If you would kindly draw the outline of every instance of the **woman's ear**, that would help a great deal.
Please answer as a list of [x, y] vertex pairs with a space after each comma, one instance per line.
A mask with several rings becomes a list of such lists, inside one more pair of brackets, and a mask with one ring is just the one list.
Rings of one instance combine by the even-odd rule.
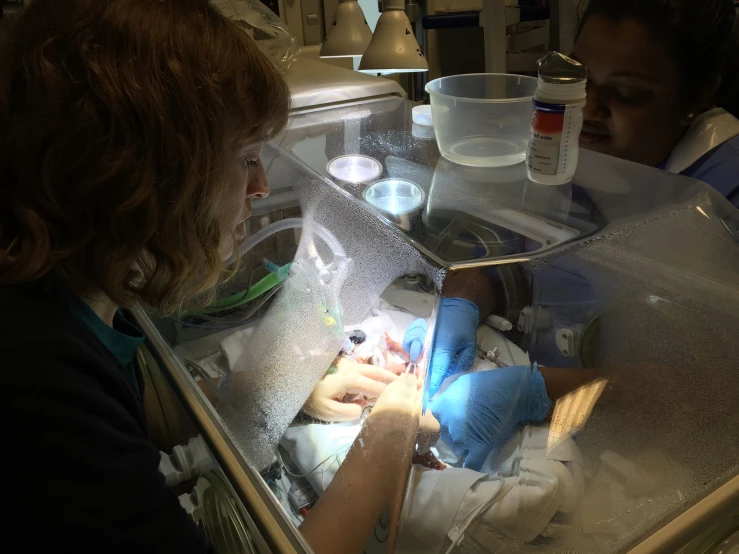
[[681, 121], [684, 126], [690, 126], [696, 117], [713, 106], [715, 96], [721, 84], [721, 76], [717, 75], [709, 81], [707, 85], [698, 90], [696, 97], [689, 103], [688, 108]]

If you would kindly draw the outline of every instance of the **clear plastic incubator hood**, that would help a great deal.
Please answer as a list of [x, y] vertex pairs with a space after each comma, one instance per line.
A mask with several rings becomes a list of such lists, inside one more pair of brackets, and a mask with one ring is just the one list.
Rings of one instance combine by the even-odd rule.
[[[402, 509], [379, 519], [364, 552], [430, 553], [553, 552], [708, 552], [739, 528], [739, 377], [739, 212], [710, 188], [696, 181], [584, 151], [573, 183], [559, 188], [528, 182], [523, 165], [479, 169], [457, 166], [440, 157], [435, 140], [414, 130], [410, 102], [394, 96], [296, 113], [283, 135], [265, 147], [263, 158], [273, 193], [255, 204], [248, 232], [261, 240], [244, 251], [238, 276], [224, 286], [215, 305], [167, 320], [136, 313], [158, 361], [185, 402], [263, 539], [252, 551], [309, 552], [297, 527], [333, 478], [362, 425], [368, 406], [355, 421], [327, 424], [313, 418], [306, 401], [321, 378], [345, 358], [402, 372], [410, 368], [399, 342], [415, 318], [425, 318], [429, 327], [424, 353], [432, 349], [441, 288], [458, 270], [484, 268], [494, 288], [494, 315], [479, 327], [476, 372], [529, 363], [598, 373], [598, 378], [557, 401], [548, 421], [522, 426], [476, 471], [461, 468], [451, 449], [440, 441], [428, 452], [409, 453], [407, 475], [402, 475]], [[429, 361], [423, 358], [413, 370], [423, 378]]]

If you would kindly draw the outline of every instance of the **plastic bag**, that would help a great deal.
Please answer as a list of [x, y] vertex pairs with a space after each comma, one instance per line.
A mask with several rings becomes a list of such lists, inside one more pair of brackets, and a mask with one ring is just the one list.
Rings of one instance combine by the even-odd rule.
[[342, 312], [339, 295], [350, 270], [351, 261], [334, 236], [325, 231], [333, 247], [331, 263], [325, 264], [314, 243], [315, 229], [309, 211], [304, 216], [299, 247], [290, 268], [290, 274], [270, 307], [246, 342], [230, 374], [219, 383], [219, 410], [248, 461], [260, 470], [271, 464], [279, 441], [313, 390], [341, 349], [344, 339]]
[[235, 21], [255, 40], [265, 54], [283, 71], [287, 71], [292, 63], [300, 55], [300, 49], [295, 38], [284, 23], [268, 8], [258, 0], [212, 0], [213, 4], [226, 16]]

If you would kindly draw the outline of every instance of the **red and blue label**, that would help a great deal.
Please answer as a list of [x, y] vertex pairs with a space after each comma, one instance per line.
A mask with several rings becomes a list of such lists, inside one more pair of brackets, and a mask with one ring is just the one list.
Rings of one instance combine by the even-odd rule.
[[533, 101], [534, 109], [531, 119], [531, 127], [534, 133], [540, 135], [537, 139], [559, 134], [563, 131], [565, 111], [566, 106], [562, 104], [551, 104], [535, 100]]
[[531, 119], [532, 136], [528, 146], [526, 161], [530, 171], [545, 175], [556, 175], [560, 157], [560, 145], [565, 124], [566, 106], [562, 104], [552, 104], [534, 100], [533, 102], [534, 108]]

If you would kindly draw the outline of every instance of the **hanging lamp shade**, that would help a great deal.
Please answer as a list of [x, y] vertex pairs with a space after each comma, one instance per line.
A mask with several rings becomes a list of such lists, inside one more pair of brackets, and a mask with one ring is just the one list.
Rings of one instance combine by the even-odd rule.
[[411, 24], [405, 12], [405, 0], [383, 0], [383, 11], [377, 23], [373, 37], [362, 58], [359, 67], [359, 71], [367, 73], [394, 73], [421, 72], [429, 70], [428, 63], [413, 33]]
[[327, 32], [327, 36], [320, 50], [320, 57], [347, 57], [363, 55], [372, 38], [372, 32], [367, 23], [363, 12], [357, 0], [340, 0], [335, 12], [333, 21]]

